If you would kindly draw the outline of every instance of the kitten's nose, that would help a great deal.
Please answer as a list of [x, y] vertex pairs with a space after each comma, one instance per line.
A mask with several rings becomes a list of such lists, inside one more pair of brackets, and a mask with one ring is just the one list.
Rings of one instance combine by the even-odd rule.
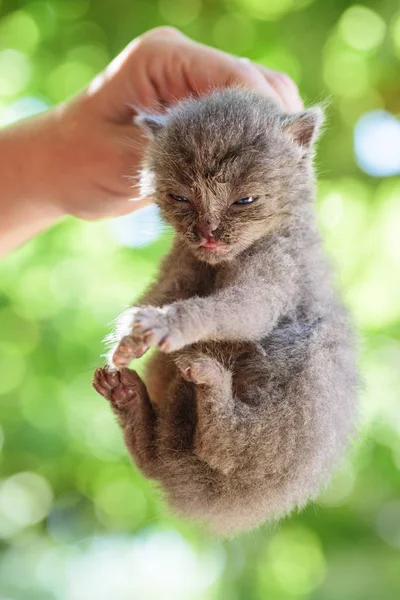
[[197, 228], [201, 236], [207, 239], [214, 237], [213, 232], [218, 228], [219, 224], [219, 222], [215, 220], [209, 219], [198, 220]]

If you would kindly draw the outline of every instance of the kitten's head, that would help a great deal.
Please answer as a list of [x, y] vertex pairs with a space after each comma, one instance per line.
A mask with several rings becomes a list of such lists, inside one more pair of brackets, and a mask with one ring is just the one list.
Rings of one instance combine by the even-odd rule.
[[318, 108], [289, 116], [281, 111], [275, 103], [255, 93], [236, 88], [213, 92], [204, 98], [187, 100], [179, 104], [164, 115], [156, 116], [141, 115], [136, 121], [149, 132], [151, 140], [142, 179], [143, 194], [154, 196], [162, 214], [199, 259], [211, 263], [232, 259], [256, 241], [278, 227], [301, 203], [308, 202], [312, 196], [311, 183], [312, 144], [322, 118], [322, 111]]

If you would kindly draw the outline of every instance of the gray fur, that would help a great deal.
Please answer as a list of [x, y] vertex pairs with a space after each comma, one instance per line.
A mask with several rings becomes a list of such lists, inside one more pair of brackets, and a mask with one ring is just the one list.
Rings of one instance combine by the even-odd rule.
[[[138, 303], [120, 318], [116, 334], [117, 344], [110, 358], [111, 368], [97, 370], [94, 386], [109, 399], [120, 420], [128, 448], [142, 472], [160, 482], [170, 502], [180, 514], [204, 521], [213, 531], [229, 535], [268, 520], [276, 520], [314, 498], [342, 454], [353, 429], [357, 380], [353, 337], [345, 309], [335, 294], [315, 222], [312, 147], [323, 114], [317, 108], [289, 117], [270, 100], [241, 89], [230, 89], [180, 103], [168, 113], [162, 125], [151, 126], [151, 139], [143, 175], [143, 191], [154, 196], [164, 218], [177, 230], [173, 247], [163, 261], [158, 278]], [[159, 347], [148, 361], [144, 385], [135, 372], [126, 369], [132, 357], [142, 355], [149, 347]], [[214, 237], [231, 250], [226, 254], [210, 253], [199, 245], [204, 227], [212, 228]], [[238, 207], [233, 201], [252, 195], [260, 198], [251, 204]], [[170, 193], [190, 198], [191, 204], [172, 201]], [[143, 127], [149, 126], [148, 116], [142, 119]]]

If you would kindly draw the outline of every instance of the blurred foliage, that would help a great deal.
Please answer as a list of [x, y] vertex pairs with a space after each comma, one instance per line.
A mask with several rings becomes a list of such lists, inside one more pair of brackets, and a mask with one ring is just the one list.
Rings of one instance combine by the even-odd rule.
[[327, 126], [318, 154], [319, 185], [318, 212], [328, 251], [339, 268], [339, 284], [362, 332], [361, 365], [366, 386], [361, 398], [360, 435], [347, 461], [318, 502], [274, 528], [267, 527], [229, 542], [215, 541], [194, 526], [179, 521], [169, 513], [156, 489], [132, 468], [110, 409], [91, 389], [92, 370], [101, 363], [102, 341], [113, 319], [149, 281], [168, 242], [165, 237], [143, 249], [123, 249], [112, 236], [108, 223], [91, 224], [68, 220], [11, 254], [0, 267], [0, 600], [141, 600], [196, 599], [241, 600], [397, 600], [400, 596], [400, 276], [400, 179], [374, 179], [358, 169], [353, 152], [353, 129], [358, 118], [367, 111], [381, 107], [395, 114], [400, 112], [400, 10], [396, 0], [371, 0], [360, 6], [344, 0], [0, 0], [0, 122], [5, 124], [59, 102], [80, 89], [135, 36], [156, 25], [171, 23], [198, 40], [288, 72], [295, 79], [308, 103], [329, 99]]

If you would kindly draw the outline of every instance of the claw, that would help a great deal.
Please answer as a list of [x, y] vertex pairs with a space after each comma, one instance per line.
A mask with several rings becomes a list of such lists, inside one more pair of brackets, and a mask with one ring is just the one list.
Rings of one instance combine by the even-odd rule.
[[95, 381], [93, 381], [92, 385], [97, 392], [104, 397], [107, 397], [107, 389], [101, 386], [100, 384]]

